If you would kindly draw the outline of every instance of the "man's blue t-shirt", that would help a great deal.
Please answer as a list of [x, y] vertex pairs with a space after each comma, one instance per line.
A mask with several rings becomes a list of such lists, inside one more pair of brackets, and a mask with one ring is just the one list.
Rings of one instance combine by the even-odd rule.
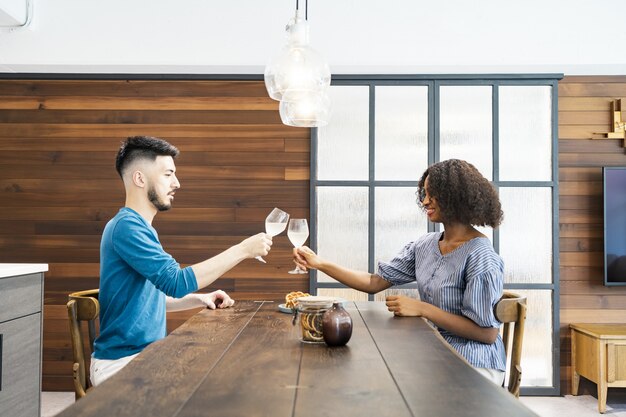
[[151, 343], [166, 336], [165, 295], [180, 298], [198, 289], [195, 275], [191, 267], [181, 268], [172, 256], [165, 252], [160, 244], [156, 230], [140, 215], [132, 209], [124, 207], [107, 223], [102, 236], [100, 252], [100, 333], [94, 344], [94, 357], [98, 359], [117, 359], [140, 352]]

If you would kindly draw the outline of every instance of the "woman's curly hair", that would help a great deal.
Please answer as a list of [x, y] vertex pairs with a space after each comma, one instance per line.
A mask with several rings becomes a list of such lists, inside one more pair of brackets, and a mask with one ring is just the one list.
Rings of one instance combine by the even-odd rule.
[[[444, 221], [452, 221], [479, 226], [489, 226], [495, 229], [502, 222], [503, 214], [497, 192], [488, 180], [471, 164], [465, 161], [456, 159], [450, 159], [433, 164], [426, 169], [418, 183], [418, 194], [423, 196], [426, 177], [428, 177], [428, 196], [436, 199]], [[420, 207], [424, 208], [421, 200]]]

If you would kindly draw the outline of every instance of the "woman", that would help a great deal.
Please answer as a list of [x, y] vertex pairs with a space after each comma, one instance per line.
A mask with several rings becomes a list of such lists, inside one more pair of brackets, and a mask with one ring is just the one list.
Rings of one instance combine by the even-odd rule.
[[387, 263], [379, 262], [377, 275], [348, 269], [322, 259], [307, 247], [298, 248], [294, 261], [302, 267], [317, 269], [355, 289], [374, 294], [393, 286], [416, 281], [421, 300], [399, 295], [387, 296], [386, 301], [387, 308], [397, 316], [421, 316], [433, 323], [448, 343], [482, 374], [497, 384], [503, 385], [505, 366], [505, 356], [503, 343], [499, 333], [500, 322], [494, 316], [493, 309], [503, 292], [503, 261], [495, 252], [488, 238], [473, 226], [489, 226], [495, 228], [501, 223], [503, 214], [497, 192], [473, 165], [461, 160], [451, 159], [434, 164], [425, 171], [418, 183], [418, 205], [424, 210], [430, 221], [444, 224], [444, 232], [429, 233], [406, 245], [394, 259]]

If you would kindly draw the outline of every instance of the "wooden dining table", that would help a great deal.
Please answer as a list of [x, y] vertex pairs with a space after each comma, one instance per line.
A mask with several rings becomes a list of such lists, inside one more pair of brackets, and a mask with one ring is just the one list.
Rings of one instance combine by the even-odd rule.
[[81, 416], [142, 416], [165, 417], [218, 416], [397, 416], [536, 416], [533, 412], [502, 388], [484, 378], [459, 356], [424, 319], [416, 317], [394, 317], [381, 302], [350, 302], [345, 305], [353, 320], [353, 334], [347, 345], [340, 347], [302, 343], [298, 326], [292, 325], [292, 315], [278, 311], [278, 301], [245, 301], [227, 309], [202, 310], [165, 338], [149, 346], [123, 369], [58, 415], [62, 417]]

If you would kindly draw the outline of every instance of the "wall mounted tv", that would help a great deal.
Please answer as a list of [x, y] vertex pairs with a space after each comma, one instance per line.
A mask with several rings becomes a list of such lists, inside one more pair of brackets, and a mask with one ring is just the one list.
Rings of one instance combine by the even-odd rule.
[[603, 173], [604, 195], [604, 282], [606, 286], [622, 285], [626, 285], [626, 167], [603, 167]]

